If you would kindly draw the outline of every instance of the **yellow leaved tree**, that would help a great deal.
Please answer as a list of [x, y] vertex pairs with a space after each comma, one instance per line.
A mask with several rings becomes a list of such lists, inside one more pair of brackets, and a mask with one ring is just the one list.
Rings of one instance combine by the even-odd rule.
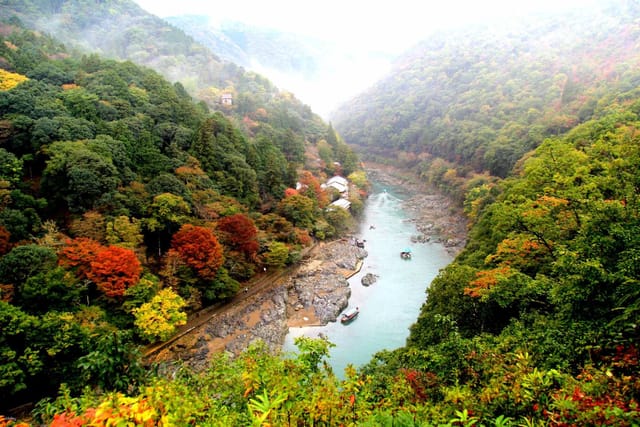
[[158, 340], [166, 340], [172, 336], [175, 332], [177, 327], [185, 324], [188, 316], [180, 310], [186, 305], [184, 300], [170, 288], [164, 288], [157, 293], [149, 302], [142, 304], [139, 308], [132, 310], [135, 317], [135, 324], [141, 336], [151, 342]]
[[5, 91], [9, 90], [13, 88], [24, 81], [29, 80], [26, 76], [16, 73], [9, 72], [3, 69], [0, 69], [0, 90]]

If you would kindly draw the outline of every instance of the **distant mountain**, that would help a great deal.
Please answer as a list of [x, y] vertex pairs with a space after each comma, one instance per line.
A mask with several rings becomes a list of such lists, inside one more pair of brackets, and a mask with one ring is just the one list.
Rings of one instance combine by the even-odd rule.
[[227, 22], [217, 26], [212, 24], [207, 16], [187, 15], [165, 18], [168, 22], [179, 28], [199, 42], [208, 47], [223, 58], [248, 68], [261, 68], [272, 69], [287, 73], [302, 73], [308, 78], [315, 78], [322, 66], [321, 59], [330, 49], [330, 43], [301, 35], [247, 25], [239, 22]]
[[[210, 84], [221, 86], [225, 79], [238, 72], [181, 31], [157, 17], [146, 12], [135, 3], [128, 0], [118, 0], [106, 1], [99, 0], [79, 1], [8, 0], [1, 4], [2, 15], [7, 17], [14, 15], [21, 19], [26, 25], [50, 34], [71, 47], [85, 51], [95, 52], [108, 57], [120, 59], [129, 59], [137, 63], [160, 70], [169, 80], [186, 82], [185, 88], [195, 89]], [[182, 60], [177, 60], [176, 55], [183, 56]]]
[[[322, 127], [321, 119], [306, 106], [290, 94], [283, 94], [266, 78], [221, 58], [176, 27], [157, 17], [148, 13], [131, 0], [24, 0], [8, 0], [0, 3], [0, 15], [7, 18], [15, 16], [30, 27], [53, 35], [71, 48], [87, 52], [94, 52], [112, 58], [131, 61], [158, 70], [167, 80], [180, 82], [189, 93], [207, 103], [209, 107], [242, 117], [261, 108], [282, 110], [294, 120], [300, 122], [297, 127], [303, 129], [312, 140], [320, 135], [316, 131]], [[224, 92], [233, 97], [229, 105], [221, 105], [221, 96]]]
[[354, 46], [349, 44], [349, 40], [324, 40], [308, 36], [281, 31], [271, 28], [262, 28], [238, 22], [214, 22], [205, 16], [186, 15], [166, 18], [168, 22], [183, 30], [188, 34], [223, 58], [267, 76], [280, 87], [293, 92], [326, 118], [336, 105], [370, 86], [387, 71], [395, 55], [381, 49], [367, 50], [363, 45]]
[[559, 134], [601, 113], [601, 99], [635, 89], [640, 82], [640, 49], [640, 28], [638, 3], [629, 1], [553, 17], [541, 17], [524, 22], [505, 23], [503, 27], [474, 28], [439, 34], [420, 44], [397, 62], [392, 73], [369, 90], [344, 104], [331, 119], [347, 142], [366, 148], [366, 152], [386, 158], [422, 159], [437, 157], [480, 171], [487, 170], [494, 175], [506, 176], [522, 155], [539, 145], [545, 137]]

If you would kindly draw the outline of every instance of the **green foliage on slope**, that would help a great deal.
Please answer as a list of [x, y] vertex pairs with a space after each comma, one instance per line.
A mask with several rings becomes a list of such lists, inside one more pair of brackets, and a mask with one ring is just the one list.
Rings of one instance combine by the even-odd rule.
[[[14, 19], [0, 24], [0, 66], [12, 73], [29, 77], [0, 91], [0, 316], [0, 388], [2, 409], [55, 393], [63, 381], [75, 395], [85, 386], [132, 392], [145, 379], [135, 347], [158, 338], [165, 339], [184, 323], [186, 313], [233, 296], [239, 290], [239, 281], [249, 279], [265, 265], [272, 265], [272, 247], [280, 247], [286, 256], [277, 265], [286, 267], [311, 239], [314, 225], [326, 215], [319, 204], [304, 209], [305, 223], [294, 224], [278, 214], [276, 208], [305, 166], [305, 148], [317, 142], [306, 139], [306, 122], [290, 114], [291, 103], [283, 101], [273, 109], [258, 111], [250, 126], [237, 127], [235, 119], [218, 112], [211, 114], [204, 103], [195, 103], [180, 83], [171, 84], [155, 71], [127, 62], [105, 59], [95, 54], [78, 55], [48, 36], [25, 29]], [[334, 133], [330, 126], [322, 124], [322, 137]], [[292, 206], [289, 213], [300, 216], [300, 206]], [[243, 233], [229, 233], [239, 223]], [[327, 172], [320, 166], [313, 171], [322, 176]]]
[[333, 118], [334, 124], [346, 140], [381, 159], [387, 157], [414, 164], [426, 158], [438, 157], [479, 172], [487, 171], [496, 176], [505, 177], [520, 157], [537, 146], [547, 137], [560, 134], [602, 112], [600, 100], [611, 92], [628, 91], [638, 83], [637, 67], [640, 58], [635, 47], [640, 33], [636, 19], [640, 12], [633, 1], [620, 4], [589, 8], [558, 18], [521, 21], [485, 28], [473, 28], [436, 34], [399, 59], [391, 74], [368, 91], [345, 104]]
[[[276, 128], [288, 128], [314, 142], [324, 134], [324, 125], [321, 119], [291, 94], [281, 92], [265, 77], [245, 70], [236, 64], [222, 60], [213, 52], [187, 35], [181, 30], [141, 9], [137, 4], [129, 0], [90, 1], [66, 0], [52, 2], [45, 0], [28, 0], [24, 1], [6, 1], [0, 4], [1, 15], [6, 18], [17, 17], [29, 27], [54, 36], [69, 47], [85, 53], [95, 53], [108, 58], [131, 61], [154, 69], [171, 82], [179, 82], [184, 90], [212, 108], [232, 115], [239, 121], [245, 118], [255, 121], [258, 117]], [[233, 98], [232, 106], [221, 103], [222, 94], [230, 94]], [[270, 112], [267, 116], [261, 116], [260, 109]]]

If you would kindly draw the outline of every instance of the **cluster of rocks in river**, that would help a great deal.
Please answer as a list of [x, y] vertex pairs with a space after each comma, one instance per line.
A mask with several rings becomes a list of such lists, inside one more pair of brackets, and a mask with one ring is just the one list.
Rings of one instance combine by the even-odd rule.
[[373, 284], [377, 281], [378, 275], [371, 273], [366, 273], [361, 279], [361, 284], [364, 286], [369, 286]]
[[432, 195], [417, 194], [410, 198], [404, 202], [404, 207], [411, 217], [408, 221], [415, 223], [418, 234], [412, 236], [411, 240], [415, 243], [419, 243], [434, 242], [443, 244], [452, 255], [456, 254], [463, 248], [466, 243], [467, 222], [463, 216], [456, 212], [451, 205], [451, 201], [446, 196], [431, 194]]

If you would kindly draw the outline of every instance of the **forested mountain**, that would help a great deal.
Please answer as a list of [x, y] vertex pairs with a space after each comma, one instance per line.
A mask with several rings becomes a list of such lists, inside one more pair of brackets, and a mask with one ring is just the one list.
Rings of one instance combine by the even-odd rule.
[[[135, 345], [168, 338], [186, 318], [186, 313], [236, 294], [239, 284], [267, 266], [278, 268], [298, 261], [301, 250], [313, 240], [337, 236], [352, 219], [346, 210], [323, 210], [334, 195], [321, 191], [319, 180], [335, 172], [352, 173], [357, 159], [329, 126], [322, 124], [322, 140], [306, 140], [302, 122], [278, 111], [262, 109], [240, 126], [220, 112], [210, 112], [204, 102], [195, 103], [180, 83], [170, 83], [155, 71], [137, 65], [69, 51], [62, 43], [46, 35], [22, 28], [16, 18], [0, 23], [0, 388], [2, 408], [55, 393], [63, 381], [75, 392], [87, 385], [126, 391], [144, 378]], [[323, 149], [323, 159], [307, 165], [305, 149], [316, 144]], [[354, 213], [363, 205], [352, 192]], [[303, 184], [299, 191], [294, 190], [298, 181]]]
[[[377, 79], [399, 53], [391, 50], [388, 46], [370, 45], [352, 41], [349, 37], [337, 39], [332, 37], [294, 33], [271, 27], [265, 27], [232, 21], [218, 22], [215, 17], [185, 15], [168, 17], [165, 19], [222, 57], [246, 68], [267, 76], [280, 87], [295, 93], [297, 97], [312, 105], [315, 111], [326, 117], [335, 107], [337, 103], [365, 89]], [[333, 23], [327, 22], [327, 28]]]
[[[208, 48], [199, 43], [179, 29], [140, 8], [137, 4], [129, 0], [52, 0], [8, 0], [0, 3], [0, 15], [6, 17], [15, 16], [29, 27], [54, 36], [68, 47], [86, 53], [93, 52], [108, 58], [126, 60], [155, 69], [171, 82], [179, 82], [189, 94], [206, 103], [210, 108], [234, 115], [241, 121], [244, 117], [252, 119], [264, 109], [269, 110], [271, 119], [279, 122], [278, 127], [288, 127], [312, 140], [317, 140], [323, 133], [322, 120], [290, 93], [281, 92], [266, 78], [253, 72], [249, 72], [234, 63], [222, 60]], [[229, 104], [220, 103], [222, 94], [231, 95], [233, 101]]]
[[421, 160], [437, 157], [480, 172], [485, 171], [504, 178], [523, 154], [536, 147], [547, 137], [560, 134], [585, 121], [602, 113], [603, 98], [634, 89], [638, 82], [640, 27], [637, 20], [640, 12], [636, 1], [623, 1], [596, 8], [592, 6], [560, 16], [536, 18], [435, 34], [400, 59], [392, 73], [368, 91], [342, 106], [332, 119], [336, 128], [348, 142], [362, 147], [368, 153], [377, 153], [380, 158], [392, 156], [415, 164]]
[[273, 29], [258, 28], [237, 22], [222, 22], [218, 28], [214, 27], [206, 16], [187, 16], [166, 17], [168, 22], [181, 29], [220, 56], [246, 68], [250, 68], [254, 65], [264, 69], [272, 69], [284, 73], [300, 75], [307, 79], [312, 80], [324, 65], [319, 63], [320, 59], [331, 54], [333, 48], [328, 43], [298, 34], [287, 33]]

